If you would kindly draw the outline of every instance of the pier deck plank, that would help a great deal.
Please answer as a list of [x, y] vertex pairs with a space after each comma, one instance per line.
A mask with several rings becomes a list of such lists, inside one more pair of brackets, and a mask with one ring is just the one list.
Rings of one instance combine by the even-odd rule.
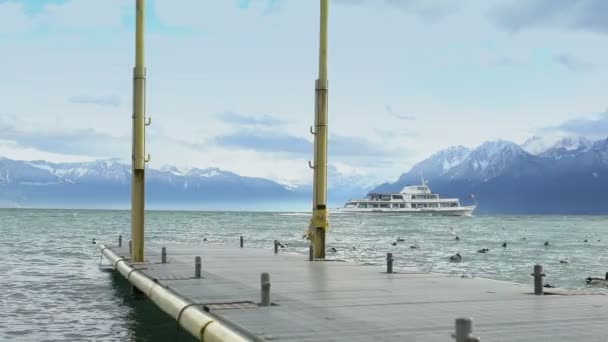
[[[273, 254], [273, 250], [230, 248], [223, 246], [176, 246], [167, 246], [168, 263], [160, 263], [160, 246], [147, 246], [146, 263], [134, 264], [148, 276], [194, 302], [209, 305], [212, 313], [262, 337], [278, 341], [441, 341], [450, 340], [455, 318], [470, 317], [474, 318], [473, 334], [485, 341], [608, 341], [608, 295], [555, 290], [556, 295], [534, 296], [532, 286], [479, 278], [463, 278], [452, 275], [417, 273], [403, 273], [385, 274], [385, 268], [338, 261], [309, 262], [306, 255], [287, 253]], [[260, 307], [250, 304], [237, 307], [222, 308], [211, 304], [247, 302], [256, 303], [260, 302], [260, 275], [263, 271], [270, 273], [272, 307]], [[197, 255], [202, 257], [202, 279], [194, 279], [194, 259]], [[128, 257], [128, 248], [112, 248], [119, 254]]]

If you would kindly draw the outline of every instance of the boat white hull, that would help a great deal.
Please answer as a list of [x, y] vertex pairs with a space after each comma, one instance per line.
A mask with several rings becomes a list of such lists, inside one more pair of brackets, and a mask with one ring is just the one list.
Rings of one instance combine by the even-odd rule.
[[372, 213], [395, 214], [409, 214], [437, 216], [471, 216], [476, 206], [464, 206], [466, 207], [446, 208], [338, 208], [331, 211], [334, 213]]

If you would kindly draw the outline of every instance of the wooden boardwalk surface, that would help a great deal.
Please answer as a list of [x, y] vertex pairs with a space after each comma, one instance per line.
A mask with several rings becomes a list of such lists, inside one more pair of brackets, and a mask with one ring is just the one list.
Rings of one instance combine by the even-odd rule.
[[[532, 286], [477, 278], [463, 278], [451, 275], [419, 273], [385, 273], [386, 268], [339, 261], [309, 261], [306, 255], [282, 253], [276, 255], [270, 250], [207, 245], [203, 246], [167, 246], [167, 263], [161, 263], [161, 246], [147, 246], [146, 263], [131, 265], [159, 283], [202, 307], [213, 315], [262, 339], [281, 341], [449, 341], [454, 330], [454, 319], [462, 317], [473, 317], [473, 334], [483, 341], [608, 341], [608, 295], [555, 290], [554, 295], [534, 296]], [[263, 271], [270, 274], [272, 307], [257, 306], [260, 301], [260, 275]], [[202, 256], [202, 279], [194, 278], [194, 256]], [[111, 247], [114, 252], [128, 258], [128, 248]]]

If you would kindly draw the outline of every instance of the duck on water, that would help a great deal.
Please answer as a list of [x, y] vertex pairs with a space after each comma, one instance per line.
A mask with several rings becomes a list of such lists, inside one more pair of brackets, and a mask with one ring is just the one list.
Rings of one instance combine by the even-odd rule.
[[588, 285], [595, 286], [601, 286], [608, 287], [608, 271], [605, 275], [605, 278], [591, 277], [586, 278], [586, 282]]
[[460, 253], [456, 253], [455, 255], [450, 256], [450, 261], [453, 262], [458, 262], [462, 261], [463, 258], [461, 254]]

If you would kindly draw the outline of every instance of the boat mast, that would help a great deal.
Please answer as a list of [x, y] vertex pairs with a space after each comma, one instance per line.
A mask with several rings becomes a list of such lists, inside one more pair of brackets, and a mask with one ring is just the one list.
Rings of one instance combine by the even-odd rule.
[[320, 17], [319, 72], [315, 88], [315, 119], [314, 144], [314, 162], [313, 171], [314, 175], [313, 196], [313, 216], [311, 219], [309, 227], [309, 234], [313, 247], [314, 257], [322, 259], [325, 258], [325, 234], [329, 224], [327, 213], [327, 152], [328, 130], [328, 91], [327, 68], [327, 32], [328, 20], [329, 0], [320, 0]]
[[136, 40], [135, 63], [133, 83], [133, 117], [132, 168], [132, 205], [131, 216], [132, 253], [131, 257], [134, 262], [144, 262], [144, 218], [145, 196], [145, 163], [149, 161], [149, 156], [144, 158], [145, 152], [145, 126], [150, 124], [150, 120], [146, 124], [145, 117], [145, 91], [146, 73], [144, 53], [145, 5], [145, 0], [136, 0]]

